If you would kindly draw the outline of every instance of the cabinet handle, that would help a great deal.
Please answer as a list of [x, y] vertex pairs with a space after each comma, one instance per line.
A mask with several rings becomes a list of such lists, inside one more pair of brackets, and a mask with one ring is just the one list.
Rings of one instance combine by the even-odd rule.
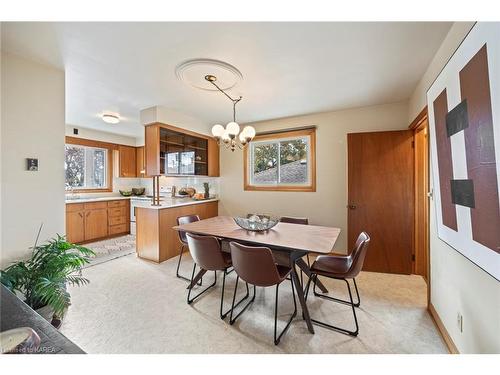
[[83, 218], [83, 214], [80, 212], [79, 211], [79, 215], [82, 219]]
[[90, 217], [89, 216], [91, 213], [91, 211], [90, 211], [86, 213], [86, 217]]

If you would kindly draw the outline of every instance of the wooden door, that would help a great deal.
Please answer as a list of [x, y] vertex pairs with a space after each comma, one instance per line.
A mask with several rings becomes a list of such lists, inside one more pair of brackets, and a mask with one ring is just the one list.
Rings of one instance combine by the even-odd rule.
[[413, 182], [414, 164], [412, 143], [413, 137], [413, 130], [395, 131], [348, 134], [348, 242], [351, 250], [360, 232], [365, 231], [371, 236], [371, 242], [365, 260], [363, 270], [389, 273], [410, 274], [412, 270], [414, 207], [414, 187]]
[[136, 177], [136, 152], [135, 147], [120, 145], [119, 148], [119, 177]]
[[85, 229], [84, 222], [84, 210], [72, 212], [66, 212], [66, 235], [68, 242], [73, 243], [79, 243], [85, 240], [84, 229]]
[[426, 117], [414, 131], [414, 137], [415, 177], [415, 219], [414, 264], [413, 273], [423, 276], [427, 281], [428, 255], [429, 225], [428, 218], [429, 214], [428, 199], [429, 183], [428, 179], [429, 171], [428, 154], [427, 119]]
[[94, 239], [108, 236], [108, 221], [107, 208], [100, 208], [102, 209], [88, 210], [85, 211], [85, 241], [93, 240]]

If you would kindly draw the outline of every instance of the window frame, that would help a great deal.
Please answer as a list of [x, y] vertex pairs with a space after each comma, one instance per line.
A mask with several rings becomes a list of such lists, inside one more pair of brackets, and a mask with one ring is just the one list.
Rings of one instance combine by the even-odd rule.
[[[262, 134], [258, 134], [254, 138], [243, 150], [244, 168], [244, 191], [276, 191], [299, 192], [316, 192], [316, 130], [315, 126], [310, 128], [304, 128], [296, 130], [289, 130]], [[303, 137], [309, 137], [309, 147], [308, 154], [309, 158], [308, 162], [310, 171], [310, 180], [308, 184], [280, 184], [258, 185], [252, 184], [251, 180], [251, 175], [253, 168], [249, 165], [251, 161], [250, 146], [253, 142], [284, 140]]]
[[106, 192], [113, 192], [113, 176], [114, 172], [113, 169], [114, 151], [118, 149], [118, 145], [110, 143], [80, 138], [66, 136], [65, 141], [65, 145], [71, 145], [96, 148], [107, 149], [107, 187], [103, 188], [83, 188], [73, 189], [72, 191], [76, 193]]

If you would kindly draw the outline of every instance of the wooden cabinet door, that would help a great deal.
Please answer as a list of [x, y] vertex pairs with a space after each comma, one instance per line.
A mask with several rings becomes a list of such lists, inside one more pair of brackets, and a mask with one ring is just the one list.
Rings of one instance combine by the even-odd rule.
[[89, 210], [85, 211], [85, 241], [87, 241], [98, 238], [105, 237], [108, 235], [108, 224], [107, 209], [98, 209], [94, 210]]
[[130, 146], [126, 146], [120, 145], [119, 148], [119, 177], [136, 177], [136, 151], [135, 147]]
[[219, 146], [218, 146], [216, 141], [212, 139], [209, 139], [207, 148], [208, 150], [208, 176], [213, 177], [219, 177], [220, 175], [219, 160]]
[[82, 209], [81, 211], [69, 212], [66, 213], [66, 233], [67, 241], [71, 243], [79, 243], [85, 240], [85, 234], [84, 229], [85, 231], [84, 218], [84, 212]]
[[146, 177], [145, 170], [145, 148], [146, 147], [142, 146], [140, 147], [136, 147], [136, 176], [139, 177]]

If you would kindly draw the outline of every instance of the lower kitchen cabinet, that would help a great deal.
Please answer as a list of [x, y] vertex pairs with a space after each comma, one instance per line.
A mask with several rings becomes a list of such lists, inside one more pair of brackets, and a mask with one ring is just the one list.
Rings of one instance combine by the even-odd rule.
[[66, 204], [66, 235], [69, 242], [74, 243], [84, 243], [106, 238], [130, 233], [130, 204], [128, 200], [113, 200], [107, 201], [84, 203], [70, 203]]

